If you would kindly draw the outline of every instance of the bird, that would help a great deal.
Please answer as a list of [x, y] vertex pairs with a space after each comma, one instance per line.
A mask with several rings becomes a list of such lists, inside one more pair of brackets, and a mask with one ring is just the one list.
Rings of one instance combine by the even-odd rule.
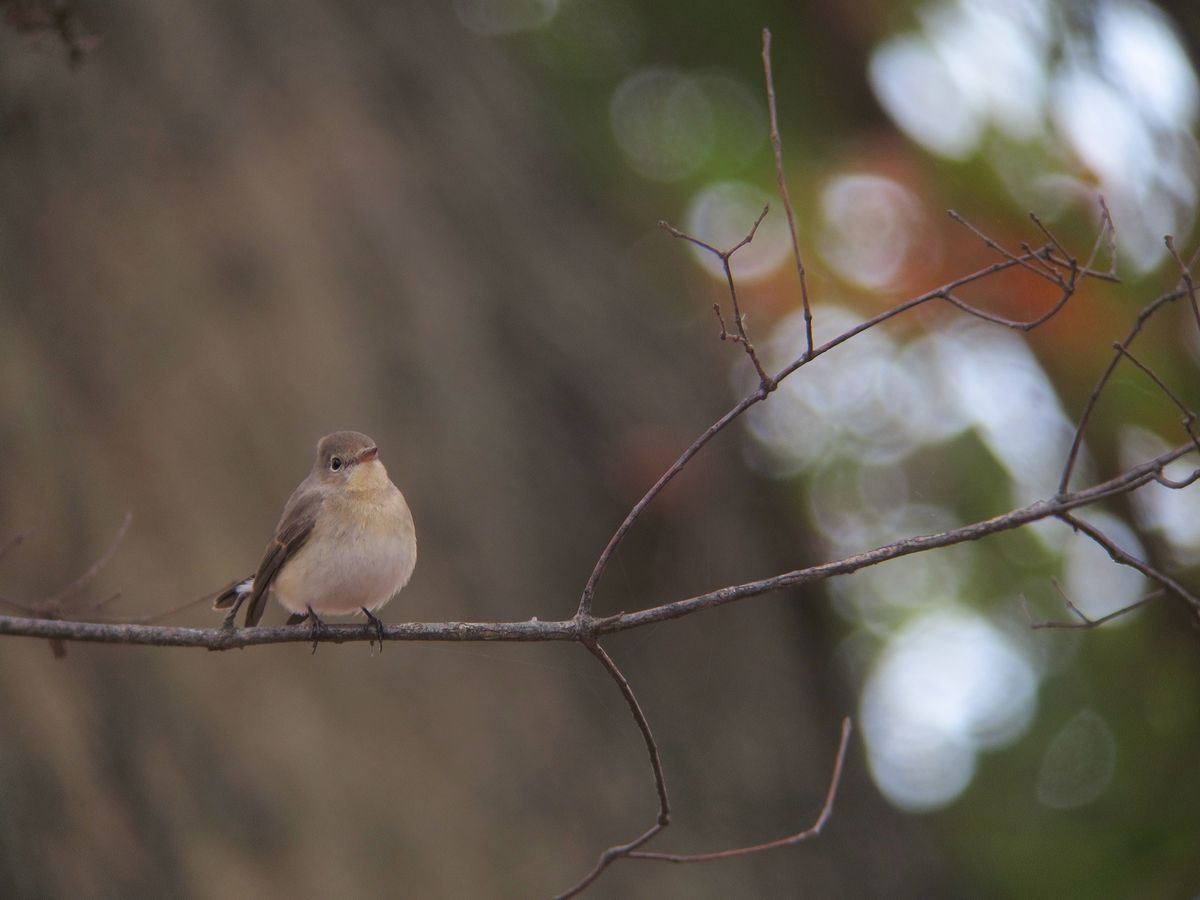
[[375, 628], [382, 651], [384, 631], [376, 612], [409, 582], [416, 563], [417, 545], [413, 517], [404, 496], [388, 476], [373, 439], [358, 431], [338, 431], [320, 438], [311, 470], [286, 502], [273, 537], [253, 575], [234, 582], [215, 596], [214, 609], [229, 609], [225, 624], [232, 628], [241, 605], [246, 604], [245, 627], [254, 627], [261, 620], [269, 593], [291, 614], [286, 623], [293, 625], [309, 620], [315, 649], [325, 616], [364, 613]]

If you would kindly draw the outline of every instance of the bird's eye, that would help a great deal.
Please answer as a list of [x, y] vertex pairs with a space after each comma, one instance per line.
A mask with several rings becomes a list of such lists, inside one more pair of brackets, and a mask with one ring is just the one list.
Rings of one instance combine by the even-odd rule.
[[341, 469], [343, 465], [343, 460], [339, 457], [336, 456], [331, 459], [330, 463], [330, 467], [332, 471], [337, 471]]

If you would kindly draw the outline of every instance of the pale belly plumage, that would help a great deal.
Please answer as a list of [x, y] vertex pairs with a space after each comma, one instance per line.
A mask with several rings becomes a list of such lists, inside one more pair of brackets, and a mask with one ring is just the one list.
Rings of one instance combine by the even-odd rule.
[[[341, 498], [331, 498], [326, 502], [340, 505], [347, 503], [338, 516], [321, 515], [309, 539], [278, 573], [271, 587], [278, 602], [290, 612], [302, 614], [311, 609], [319, 615], [345, 615], [359, 612], [363, 608], [374, 611], [386, 604], [410, 579], [416, 562], [416, 541], [412, 516], [401, 492], [388, 482], [390, 488], [378, 502], [349, 504]], [[327, 524], [333, 520], [339, 522], [335, 528]]]

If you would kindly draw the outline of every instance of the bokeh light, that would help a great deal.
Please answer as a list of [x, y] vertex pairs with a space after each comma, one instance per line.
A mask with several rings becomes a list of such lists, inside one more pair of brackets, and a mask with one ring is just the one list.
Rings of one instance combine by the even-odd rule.
[[1085, 708], [1068, 720], [1055, 735], [1043, 755], [1036, 782], [1036, 797], [1042, 805], [1058, 810], [1073, 809], [1087, 805], [1099, 797], [1109, 785], [1116, 770], [1117, 744], [1111, 728], [1105, 720], [1093, 710]]
[[933, 338], [942, 375], [955, 395], [960, 413], [972, 424], [994, 458], [1002, 465], [1012, 480], [1015, 502], [1028, 503], [1054, 492], [1075, 431], [1064, 411], [1051, 381], [1023, 338], [1005, 329], [974, 320], [964, 320]]
[[558, 72], [571, 77], [597, 79], [622, 75], [634, 64], [644, 45], [645, 23], [638, 9], [623, 0], [565, 0], [551, 24], [536, 35], [540, 58]]
[[925, 218], [920, 203], [912, 193], [894, 180], [876, 175], [858, 174], [837, 176], [829, 181], [822, 191], [820, 200], [823, 225], [819, 246], [822, 256], [844, 280], [864, 288], [878, 290], [892, 286], [898, 279], [909, 256], [917, 246], [925, 246], [924, 234]]
[[[686, 232], [721, 250], [732, 247], [744, 239], [766, 206], [772, 205], [772, 195], [752, 185], [735, 181], [723, 181], [703, 187], [689, 203], [684, 219]], [[790, 239], [782, 212], [773, 207], [761, 224], [752, 241], [738, 250], [730, 259], [731, 268], [738, 283], [752, 283], [769, 275], [790, 258]], [[724, 281], [724, 270], [719, 260], [712, 253], [694, 245], [689, 245], [697, 262], [714, 277]]]
[[[884, 325], [869, 329], [804, 366], [747, 416], [754, 461], [772, 475], [805, 475], [810, 518], [831, 559], [853, 554], [914, 534], [935, 533], [963, 523], [961, 517], [935, 500], [973, 489], [974, 484], [943, 482], [932, 497], [915, 491], [907, 468], [920, 450], [945, 444], [970, 431], [1005, 477], [1013, 500], [1022, 504], [1053, 493], [1074, 432], [1050, 379], [1021, 335], [965, 316], [902, 342]], [[1033, 659], [997, 626], [969, 608], [987, 600], [972, 583], [982, 559], [979, 545], [963, 544], [932, 553], [904, 557], [831, 583], [836, 608], [854, 627], [879, 641], [878, 659], [862, 690], [862, 712], [874, 776], [881, 790], [898, 806], [912, 810], [934, 809], [953, 801], [972, 781], [979, 751], [1015, 740], [1033, 715], [1039, 673]], [[1116, 567], [1092, 541], [1048, 521], [1034, 530], [1050, 553], [1062, 552], [1065, 589], [1087, 614], [1097, 617], [1136, 600], [1145, 579], [1134, 570]], [[768, 367], [780, 368], [801, 354], [805, 346], [803, 314], [795, 313], [782, 320], [762, 349]], [[821, 304], [814, 308], [814, 331], [818, 344], [859, 324], [861, 316], [843, 308]], [[1126, 525], [1102, 516], [1093, 521], [1129, 552], [1141, 551]], [[958, 477], [971, 478], [989, 467], [981, 458]], [[739, 389], [752, 390], [752, 375], [744, 368], [738, 372]]]
[[610, 121], [617, 144], [631, 166], [645, 177], [659, 181], [676, 181], [693, 174], [706, 160], [713, 150], [716, 129], [712, 107], [701, 85], [693, 78], [681, 72], [664, 68], [649, 68], [630, 76], [615, 90], [610, 107]]
[[[920, 29], [892, 36], [877, 48], [870, 63], [870, 83], [882, 105], [905, 134], [935, 154], [962, 161], [986, 149], [992, 132], [1020, 153], [989, 153], [1015, 197], [1023, 202], [1058, 169], [1060, 187], [1082, 176], [1106, 196], [1122, 231], [1121, 252], [1139, 271], [1151, 268], [1164, 258], [1161, 235], [1183, 233], [1191, 227], [1200, 186], [1200, 155], [1194, 135], [1197, 111], [1197, 77], [1182, 41], [1158, 8], [1136, 0], [1104, 0], [1091, 7], [1089, 27], [1079, 28], [1065, 8], [1036, 0], [994, 5], [973, 0], [937, 0], [919, 9]], [[1029, 144], [1041, 147], [1031, 156]]]
[[1033, 714], [1037, 680], [1030, 662], [1012, 640], [985, 619], [968, 611], [955, 609], [932, 612], [917, 619], [900, 630], [884, 650], [863, 691], [860, 715], [873, 775], [881, 790], [899, 807], [912, 811], [934, 810], [950, 802], [966, 788], [975, 770], [979, 751], [1005, 746], [1018, 738], [1028, 726]]
[[488, 36], [498, 36], [533, 30], [544, 26], [554, 18], [559, 6], [559, 0], [454, 0], [454, 10], [461, 24], [469, 30], [478, 34]]
[[936, 154], [955, 159], [964, 159], [975, 150], [982, 132], [982, 123], [962, 88], [946, 75], [944, 68], [926, 39], [913, 35], [902, 35], [882, 44], [873, 55], [869, 70], [870, 83], [881, 103], [901, 129], [913, 139]]

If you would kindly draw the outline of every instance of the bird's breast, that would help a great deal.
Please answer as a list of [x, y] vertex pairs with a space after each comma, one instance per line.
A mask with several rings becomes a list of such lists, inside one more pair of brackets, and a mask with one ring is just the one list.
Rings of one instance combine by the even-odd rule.
[[400, 491], [387, 480], [387, 487], [378, 491], [348, 492], [344, 495], [327, 498], [308, 541], [280, 572], [273, 586], [280, 603], [292, 612], [303, 613], [310, 607], [319, 614], [348, 614], [358, 612], [361, 608], [378, 609], [408, 582], [416, 562], [416, 537], [411, 513]]

